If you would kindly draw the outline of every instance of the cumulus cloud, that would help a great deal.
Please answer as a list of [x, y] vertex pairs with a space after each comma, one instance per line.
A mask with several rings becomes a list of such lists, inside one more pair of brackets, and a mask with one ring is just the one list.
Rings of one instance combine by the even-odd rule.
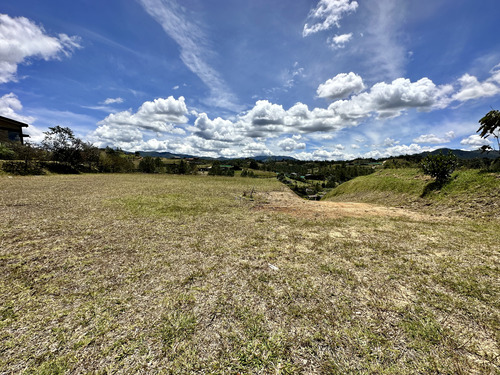
[[363, 154], [363, 157], [368, 158], [384, 158], [392, 156], [404, 155], [408, 155], [420, 153], [428, 151], [432, 151], [436, 148], [430, 147], [423, 147], [417, 144], [412, 144], [408, 145], [395, 145], [382, 150], [373, 150]]
[[71, 37], [65, 34], [60, 34], [57, 36], [48, 36], [42, 26], [38, 26], [32, 21], [24, 17], [17, 17], [13, 18], [5, 14], [0, 14], [0, 84], [17, 80], [17, 73], [18, 65], [25, 63], [30, 59], [36, 58], [45, 60], [58, 59], [63, 55], [67, 57], [77, 48], [81, 48], [79, 38], [75, 36]]
[[406, 110], [413, 108], [423, 111], [446, 107], [449, 103], [449, 95], [454, 89], [451, 85], [436, 86], [429, 78], [423, 78], [415, 82], [403, 78], [398, 78], [389, 84], [382, 82], [373, 85], [369, 92], [364, 92], [353, 97], [349, 100], [342, 100], [332, 103], [329, 108], [342, 116], [346, 119], [359, 119], [367, 117], [372, 113], [376, 113], [379, 118], [387, 118], [399, 116]]
[[281, 105], [274, 104], [266, 100], [259, 100], [251, 110], [246, 114], [240, 117], [238, 122], [245, 130], [248, 136], [254, 138], [269, 136], [281, 133], [285, 130], [284, 124], [285, 120], [286, 112]]
[[333, 100], [347, 97], [353, 93], [358, 93], [364, 90], [365, 86], [361, 77], [353, 72], [348, 73], [341, 73], [330, 79], [329, 79], [324, 83], [319, 85], [317, 89], [317, 93], [318, 97]]
[[[212, 119], [207, 114], [187, 109], [183, 96], [176, 100], [172, 97], [145, 102], [135, 113], [131, 110], [111, 114], [99, 123], [93, 135], [95, 140], [111, 143], [128, 150], [138, 146], [159, 147], [163, 145], [173, 152], [191, 153], [209, 156], [237, 156], [265, 154], [272, 151], [276, 152], [304, 150], [300, 154], [302, 158], [324, 159], [347, 158], [342, 145], [333, 145], [307, 152], [309, 142], [322, 142], [336, 138], [339, 131], [373, 121], [398, 117], [412, 109], [419, 111], [429, 111], [448, 107], [453, 101], [454, 90], [452, 85], [437, 85], [426, 77], [414, 82], [404, 78], [398, 78], [389, 83], [380, 82], [366, 89], [361, 77], [351, 72], [340, 74], [320, 85], [317, 90], [318, 96], [334, 100], [325, 108], [309, 108], [306, 104], [298, 102], [288, 109], [267, 100], [258, 100], [251, 109], [228, 118], [217, 117]], [[404, 145], [392, 138], [380, 136], [374, 141], [376, 149], [365, 157], [382, 157], [433, 150], [432, 146], [420, 146], [448, 143], [456, 136], [451, 130], [443, 135], [425, 134], [415, 137], [411, 145]], [[465, 140], [461, 144], [474, 145], [479, 144], [476, 136]], [[180, 128], [174, 124], [187, 124], [189, 114], [195, 117], [194, 123]], [[496, 67], [490, 78], [492, 82], [496, 79], [500, 80], [500, 74]], [[152, 132], [156, 132], [156, 143], [147, 138]], [[364, 138], [356, 137], [354, 142], [365, 142]], [[351, 145], [349, 149], [358, 149], [358, 145]]]
[[308, 18], [312, 23], [305, 23], [303, 30], [303, 36], [305, 37], [320, 31], [328, 30], [335, 26], [340, 27], [340, 21], [344, 15], [353, 12], [357, 9], [358, 5], [357, 1], [345, 0], [320, 0], [315, 8], [310, 11]]
[[299, 149], [304, 149], [306, 148], [306, 144], [302, 142], [298, 143], [295, 139], [291, 138], [287, 138], [282, 140], [277, 144], [280, 149], [284, 151], [289, 152]]
[[302, 160], [342, 160], [355, 159], [356, 155], [344, 153], [341, 149], [335, 148], [332, 150], [325, 147], [321, 147], [316, 149], [311, 152], [303, 152], [294, 154], [294, 158], [295, 157]]
[[450, 142], [455, 136], [455, 133], [452, 131], [446, 133], [443, 137], [439, 137], [433, 134], [428, 134], [422, 135], [414, 139], [413, 138], [413, 142], [420, 144], [441, 144]]
[[336, 35], [333, 37], [328, 39], [327, 41], [330, 46], [335, 49], [344, 48], [346, 44], [347, 43], [352, 39], [353, 33], [347, 33], [349, 34]]
[[232, 142], [240, 141], [242, 139], [242, 135], [237, 133], [236, 127], [231, 121], [223, 119], [219, 117], [213, 120], [209, 119], [206, 113], [200, 113], [198, 117], [195, 122], [196, 132], [195, 130], [194, 134], [199, 137], [208, 140], [214, 140]]
[[481, 138], [479, 134], [473, 134], [475, 135], [470, 135], [470, 136], [461, 140], [460, 144], [463, 145], [470, 146], [473, 148], [478, 148], [484, 145], [491, 145], [492, 142], [488, 139]]
[[180, 96], [177, 100], [171, 96], [165, 99], [161, 98], [150, 101], [144, 102], [135, 114], [130, 110], [120, 112], [108, 115], [104, 120], [98, 122], [98, 127], [89, 137], [100, 144], [114, 142], [138, 142], [143, 140], [143, 135], [145, 131], [150, 131], [158, 133], [160, 135], [167, 133], [181, 135], [185, 134], [184, 130], [180, 128], [176, 128], [173, 124], [185, 124], [188, 120], [187, 116], [188, 112], [184, 97]]
[[[238, 140], [242, 137], [253, 138], [271, 138], [289, 134], [314, 133], [326, 133], [331, 137], [333, 133], [348, 127], [357, 126], [370, 117], [375, 116], [382, 119], [400, 116], [404, 112], [413, 108], [423, 111], [442, 108], [450, 103], [449, 94], [452, 89], [450, 85], [436, 86], [428, 77], [412, 83], [409, 79], [399, 78], [388, 84], [383, 82], [373, 85], [370, 90], [354, 95], [349, 99], [333, 101], [327, 108], [317, 108], [309, 109], [307, 105], [299, 102], [287, 110], [280, 105], [264, 100], [257, 101], [254, 107], [248, 111], [237, 116], [232, 121], [220, 119], [210, 120], [206, 114], [199, 116], [195, 124], [196, 130], [195, 134], [206, 139], [222, 139], [229, 141], [232, 137]], [[319, 86], [317, 92], [319, 97], [336, 98], [344, 97], [360, 91], [365, 88], [361, 77], [351, 72], [340, 74]]]
[[464, 74], [458, 81], [460, 85], [460, 91], [456, 93], [452, 98], [459, 101], [466, 101], [486, 97], [494, 96], [500, 92], [499, 80], [500, 76], [498, 72], [494, 72], [490, 78], [482, 82], [481, 82], [474, 76], [468, 74]]

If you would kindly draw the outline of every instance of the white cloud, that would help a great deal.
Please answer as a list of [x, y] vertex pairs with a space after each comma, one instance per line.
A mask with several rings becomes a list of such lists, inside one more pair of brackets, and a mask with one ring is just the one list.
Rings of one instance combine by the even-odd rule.
[[[365, 142], [367, 136], [376, 149], [364, 156], [369, 157], [384, 157], [393, 155], [417, 153], [434, 149], [428, 145], [448, 143], [457, 136], [452, 130], [443, 134], [424, 134], [414, 138], [412, 144], [404, 145], [389, 136], [393, 134], [382, 131], [387, 123], [377, 121], [401, 116], [410, 110], [427, 111], [445, 108], [452, 103], [453, 85], [437, 85], [425, 77], [415, 82], [405, 78], [398, 78], [389, 83], [380, 82], [365, 90], [362, 78], [352, 72], [338, 75], [318, 87], [318, 96], [331, 98], [335, 100], [326, 108], [309, 108], [306, 104], [298, 102], [289, 109], [266, 100], [259, 100], [249, 110], [227, 118], [218, 117], [211, 119], [207, 114], [187, 108], [183, 97], [162, 99], [144, 103], [135, 114], [132, 110], [111, 114], [99, 123], [92, 139], [104, 143], [108, 142], [129, 150], [145, 144], [149, 147], [159, 147], [163, 144], [170, 151], [212, 156], [243, 156], [304, 150], [298, 154], [302, 158], [349, 159], [344, 152], [344, 146], [331, 143], [328, 148], [319, 148], [314, 151], [306, 152], [310, 145], [337, 138], [340, 130], [364, 124], [368, 126], [364, 131], [363, 137], [352, 138], [354, 142]], [[189, 114], [195, 117], [194, 124], [176, 128], [173, 124], [187, 124]], [[470, 125], [466, 124], [458, 129], [456, 125], [444, 127], [454, 129], [461, 135], [465, 134], [462, 128], [469, 129]], [[359, 145], [351, 145], [350, 149], [360, 149]], [[351, 95], [348, 99], [335, 99]], [[155, 137], [151, 137], [151, 131], [157, 133]], [[151, 138], [159, 142], [150, 143]], [[491, 78], [496, 77], [496, 70]], [[370, 124], [377, 124], [374, 129]]]
[[456, 134], [452, 131], [445, 133], [444, 137], [439, 137], [433, 134], [428, 134], [422, 135], [414, 139], [413, 138], [413, 142], [420, 144], [441, 144], [450, 142], [454, 137], [455, 135]]
[[273, 154], [271, 150], [263, 143], [259, 142], [251, 142], [247, 144], [241, 149], [242, 155], [244, 157], [248, 157], [262, 155], [271, 155]]
[[5, 14], [0, 14], [0, 84], [17, 80], [17, 73], [18, 65], [25, 63], [31, 58], [36, 58], [45, 60], [58, 59], [61, 55], [70, 56], [75, 49], [81, 48], [78, 37], [70, 37], [65, 34], [60, 34], [56, 37], [47, 35], [44, 29], [25, 17], [19, 17], [13, 18]]
[[221, 76], [208, 62], [209, 58], [214, 55], [213, 48], [199, 25], [195, 21], [191, 21], [192, 15], [186, 14], [186, 10], [174, 0], [140, 0], [140, 2], [149, 15], [159, 23], [167, 34], [180, 46], [182, 62], [207, 85], [210, 90], [210, 96], [206, 101], [211, 105], [236, 111], [240, 109], [239, 105], [235, 104], [235, 99], [234, 95], [228, 87]]
[[500, 82], [500, 74], [496, 71], [492, 71], [492, 76], [488, 79], [483, 82], [479, 82], [477, 78], [468, 74], [464, 74], [458, 81], [461, 87], [459, 92], [456, 93], [452, 98], [459, 101], [466, 101], [480, 98], [484, 97], [488, 97], [496, 95], [500, 92], [500, 86], [498, 85]]
[[420, 153], [428, 151], [432, 151], [436, 148], [430, 147], [423, 147], [419, 145], [415, 144], [408, 145], [398, 145], [392, 146], [382, 150], [373, 150], [363, 154], [363, 157], [368, 158], [384, 158], [392, 156], [404, 155], [408, 155]]
[[461, 140], [460, 144], [463, 145], [472, 146], [472, 148], [478, 148], [484, 145], [491, 145], [492, 142], [488, 139], [481, 138], [479, 134], [473, 134], [475, 135], [470, 135], [470, 136]]
[[246, 114], [240, 117], [238, 121], [241, 127], [245, 129], [247, 136], [252, 138], [267, 137], [280, 134], [285, 130], [285, 120], [286, 112], [281, 105], [273, 104], [266, 100], [259, 100], [251, 110]]
[[347, 33], [349, 34], [336, 35], [333, 37], [328, 39], [327, 41], [332, 48], [336, 49], [340, 49], [345, 47], [346, 43], [347, 43], [352, 39], [353, 33]]
[[23, 106], [17, 96], [13, 93], [9, 93], [0, 97], [0, 115], [5, 117], [25, 123], [29, 124], [36, 120], [30, 116], [25, 116], [18, 113], [18, 112], [22, 111]]
[[444, 108], [449, 102], [449, 94], [453, 89], [450, 85], [436, 86], [429, 78], [423, 78], [413, 83], [409, 79], [399, 78], [389, 84], [382, 82], [376, 84], [367, 92], [354, 96], [349, 100], [343, 100], [332, 103], [329, 108], [346, 119], [353, 119], [358, 120], [368, 117], [372, 113], [376, 113], [379, 118], [387, 118], [399, 116], [405, 111], [411, 108], [415, 108], [424, 111], [440, 108]]
[[282, 140], [277, 144], [280, 149], [284, 151], [289, 152], [299, 149], [304, 149], [306, 148], [306, 144], [302, 142], [298, 143], [295, 139], [291, 138], [287, 138]]
[[101, 103], [102, 104], [106, 105], [113, 104], [119, 104], [124, 102], [124, 99], [120, 97], [116, 98], [108, 98]]
[[335, 26], [340, 27], [339, 23], [345, 14], [353, 12], [357, 9], [358, 5], [357, 1], [345, 0], [320, 0], [315, 8], [310, 11], [308, 19], [312, 21], [312, 24], [306, 23], [303, 29], [303, 36], [305, 37], [318, 32], [330, 29]]
[[219, 117], [211, 121], [205, 113], [200, 113], [198, 117], [195, 122], [196, 132], [195, 130], [194, 134], [199, 137], [208, 140], [217, 140], [221, 141], [234, 142], [242, 140], [243, 136], [237, 133], [235, 125], [231, 121], [223, 119]]
[[[138, 142], [143, 140], [144, 132], [155, 132], [160, 135], [165, 134], [173, 134], [182, 135], [186, 133], [182, 128], [177, 128], [172, 124], [185, 124], [188, 120], [187, 115], [188, 113], [184, 97], [180, 96], [178, 100], [171, 96], [166, 99], [160, 98], [153, 101], [148, 101], [143, 103], [135, 114], [130, 110], [108, 115], [104, 120], [98, 122], [98, 128], [93, 132], [89, 136], [91, 140], [99, 144], [103, 144], [117, 142]], [[131, 149], [131, 147], [127, 147], [124, 149]]]
[[396, 145], [399, 144], [399, 141], [397, 141], [394, 139], [390, 138], [386, 138], [383, 142], [383, 146], [386, 147], [391, 147]]
[[338, 149], [330, 150], [324, 147], [320, 147], [311, 152], [303, 152], [294, 154], [293, 156], [301, 160], [346, 160], [355, 158], [356, 156], [352, 154], [345, 154], [342, 150]]
[[[406, 111], [413, 108], [424, 111], [441, 108], [448, 104], [451, 86], [436, 86], [428, 77], [415, 82], [400, 77], [389, 84], [383, 82], [375, 84], [370, 90], [353, 96], [347, 100], [336, 100], [327, 108], [315, 108], [310, 110], [307, 105], [299, 102], [287, 110], [280, 105], [264, 100], [257, 101], [254, 107], [248, 111], [237, 116], [232, 121], [220, 119], [210, 120], [206, 114], [197, 119], [195, 134], [206, 139], [224, 139], [228, 141], [233, 138], [238, 140], [242, 137], [251, 138], [271, 138], [286, 135], [309, 133], [326, 133], [329, 138], [333, 138], [333, 133], [345, 128], [357, 126], [365, 120], [374, 115], [381, 119], [400, 116]], [[363, 89], [364, 85], [361, 78], [353, 73], [339, 75], [321, 85], [318, 89], [318, 95], [332, 98], [345, 96]]]
[[18, 112], [22, 111], [22, 105], [20, 101], [16, 95], [12, 93], [1, 96], [0, 99], [0, 116], [2, 116], [25, 123], [30, 125], [22, 131], [24, 133], [30, 136], [27, 140], [31, 143], [39, 143], [43, 140], [45, 136], [42, 130], [32, 124], [35, 120], [35, 118], [31, 116], [27, 116], [19, 114]]
[[358, 75], [352, 72], [348, 73], [341, 73], [330, 79], [329, 79], [324, 83], [319, 85], [317, 89], [317, 93], [318, 97], [323, 98], [327, 98], [333, 100], [347, 97], [353, 93], [358, 93], [365, 88], [362, 78]]

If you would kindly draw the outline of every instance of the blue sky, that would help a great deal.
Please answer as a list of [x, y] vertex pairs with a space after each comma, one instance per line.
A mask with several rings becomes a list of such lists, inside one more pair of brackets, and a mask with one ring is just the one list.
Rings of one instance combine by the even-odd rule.
[[288, 155], [303, 159], [350, 159], [356, 157], [380, 157], [425, 151], [441, 147], [476, 149], [486, 142], [476, 135], [478, 120], [492, 108], [500, 110], [500, 35], [498, 28], [499, 0], [378, 0], [374, 1], [318, 0], [117, 0], [97, 1], [87, 0], [59, 1], [11, 0], [0, 3], [0, 115], [28, 122], [32, 142], [39, 142], [49, 126], [69, 126], [81, 138], [101, 147], [108, 145], [130, 151], [159, 151], [210, 156], [241, 157], [261, 155]]

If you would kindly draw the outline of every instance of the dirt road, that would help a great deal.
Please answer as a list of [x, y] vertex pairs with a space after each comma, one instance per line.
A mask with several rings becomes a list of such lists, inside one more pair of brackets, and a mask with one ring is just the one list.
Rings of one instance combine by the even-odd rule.
[[406, 217], [416, 219], [421, 219], [428, 216], [422, 214], [398, 208], [380, 206], [364, 203], [341, 202], [321, 201], [310, 201], [302, 199], [290, 191], [283, 191], [279, 192], [272, 192], [259, 195], [255, 209], [284, 213], [299, 217], [310, 218], [318, 218], [355, 217], [377, 216], [386, 217]]

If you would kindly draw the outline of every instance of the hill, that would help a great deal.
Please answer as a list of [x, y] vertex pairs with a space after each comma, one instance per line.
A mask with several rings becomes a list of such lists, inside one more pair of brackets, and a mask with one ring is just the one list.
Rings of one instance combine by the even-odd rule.
[[347, 201], [371, 203], [400, 207], [437, 214], [453, 214], [472, 217], [500, 217], [500, 174], [492, 173], [484, 173], [477, 170], [461, 170], [454, 173], [450, 182], [439, 190], [433, 190], [433, 180], [428, 176], [423, 175], [419, 169], [382, 169], [371, 175], [358, 177], [340, 185], [328, 193], [323, 199], [334, 201]]
[[452, 153], [460, 159], [471, 160], [469, 159], [482, 158], [495, 159], [499, 157], [498, 153], [496, 152], [482, 153], [480, 150], [468, 151], [456, 149], [442, 148], [429, 152], [425, 152], [419, 155], [425, 156], [429, 155], [427, 154], [436, 155], [440, 153], [445, 154]]

